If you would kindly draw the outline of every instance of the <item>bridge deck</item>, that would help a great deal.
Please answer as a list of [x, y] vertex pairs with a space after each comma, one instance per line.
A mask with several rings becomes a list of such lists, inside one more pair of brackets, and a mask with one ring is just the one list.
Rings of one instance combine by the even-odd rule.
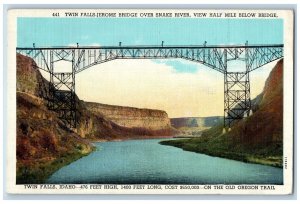
[[140, 49], [178, 49], [193, 48], [197, 49], [198, 48], [260, 48], [275, 47], [279, 48], [285, 46], [282, 44], [272, 44], [268, 45], [264, 44], [257, 44], [253, 45], [204, 45], [172, 45], [164, 46], [143, 45], [139, 45], [129, 46], [125, 45], [119, 46], [72, 46], [52, 46], [32, 47], [18, 47], [15, 49], [20, 50], [41, 50], [62, 49]]
[[[251, 106], [249, 73], [267, 64], [284, 56], [283, 50], [284, 44], [268, 44], [250, 45], [247, 43], [243, 45], [207, 45], [206, 42], [202, 45], [171, 45], [165, 46], [163, 43], [159, 46], [140, 45], [132, 46], [122, 45], [121, 43], [117, 46], [78, 46], [78, 44], [74, 46], [28, 47], [17, 47], [16, 51], [30, 57], [36, 61], [37, 67], [50, 73], [49, 93], [51, 93], [51, 98], [48, 105], [50, 109], [58, 112], [61, 118], [72, 127], [76, 127], [78, 121], [78, 117], [76, 106], [75, 81], [75, 75], [80, 72], [96, 65], [119, 59], [161, 59], [174, 58], [187, 60], [202, 64], [224, 74], [224, 126], [230, 127], [235, 121], [250, 115]], [[228, 72], [228, 62], [232, 60], [241, 60], [245, 62], [244, 72]], [[64, 73], [53, 68], [55, 63], [62, 60], [71, 62], [73, 71]], [[62, 92], [61, 86], [67, 88], [67, 92]]]

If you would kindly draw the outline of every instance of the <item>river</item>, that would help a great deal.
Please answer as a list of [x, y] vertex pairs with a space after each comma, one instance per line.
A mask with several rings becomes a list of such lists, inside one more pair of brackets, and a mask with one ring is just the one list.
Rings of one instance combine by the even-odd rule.
[[179, 148], [158, 144], [163, 139], [149, 139], [147, 140], [131, 140], [115, 142], [109, 142], [95, 143], [97, 150], [86, 156], [60, 169], [49, 178], [46, 183], [65, 184], [80, 184], [84, 183], [111, 184], [283, 184], [283, 169], [257, 164], [253, 164], [205, 155], [197, 153], [185, 151]]

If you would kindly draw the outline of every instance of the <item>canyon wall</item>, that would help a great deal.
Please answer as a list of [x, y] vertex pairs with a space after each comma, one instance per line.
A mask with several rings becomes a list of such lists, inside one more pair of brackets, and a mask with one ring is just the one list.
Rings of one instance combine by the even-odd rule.
[[93, 150], [92, 145], [66, 126], [58, 117], [56, 113], [47, 108], [48, 89], [49, 83], [44, 79], [39, 71], [36, 67], [35, 62], [30, 58], [17, 54], [17, 81], [16, 88], [17, 110], [16, 114], [17, 118], [16, 125], [17, 129], [16, 136], [17, 180], [17, 184], [34, 183], [43, 183], [47, 177], [62, 166], [67, 164], [87, 154]]
[[215, 126], [223, 122], [223, 117], [219, 116], [212, 116], [210, 117], [191, 117], [175, 118], [171, 118], [171, 125], [175, 128], [182, 128], [186, 127], [191, 128], [195, 127], [204, 128], [209, 128], [213, 126]]
[[200, 138], [185, 140], [172, 140], [161, 143], [163, 144], [170, 145], [182, 148], [188, 151], [192, 151], [210, 155], [249, 162], [264, 164], [279, 167], [283, 167], [283, 95], [283, 78], [284, 66], [283, 59], [280, 59], [268, 76], [262, 93], [252, 100], [252, 109], [253, 113], [251, 116], [235, 122], [232, 126], [230, 130], [225, 131], [222, 123], [203, 132]]
[[94, 140], [99, 141], [104, 140], [127, 139], [156, 136], [167, 136], [172, 135], [174, 131], [171, 127], [169, 118], [165, 111], [114, 106], [86, 102], [82, 101], [76, 96], [76, 104], [78, 115], [80, 115], [76, 129], [71, 129], [60, 119], [55, 111], [49, 110], [47, 106], [49, 98], [49, 83], [41, 74], [35, 63], [31, 58], [17, 54], [17, 82], [16, 87], [17, 109], [17, 183], [41, 183], [52, 173], [59, 168], [67, 163], [71, 162], [92, 151], [93, 147], [89, 141]]
[[95, 114], [103, 115], [104, 116], [113, 122], [123, 127], [132, 128], [145, 128], [151, 130], [157, 130], [170, 129], [171, 125], [170, 124], [170, 120], [166, 112], [161, 110], [146, 109], [142, 109], [130, 107], [116, 106], [97, 103], [85, 102], [87, 109]]

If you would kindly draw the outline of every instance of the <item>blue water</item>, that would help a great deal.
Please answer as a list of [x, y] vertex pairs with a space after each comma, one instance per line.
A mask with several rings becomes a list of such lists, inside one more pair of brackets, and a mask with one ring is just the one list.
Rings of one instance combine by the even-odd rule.
[[283, 171], [282, 169], [269, 166], [247, 163], [226, 159], [185, 151], [179, 148], [172, 147], [158, 144], [163, 139], [151, 139], [149, 140], [132, 140], [117, 142], [113, 142], [95, 143], [97, 150], [89, 155], [78, 160], [62, 168], [56, 172], [48, 179], [47, 183], [58, 183], [79, 184], [83, 183], [114, 184], [283, 184]]

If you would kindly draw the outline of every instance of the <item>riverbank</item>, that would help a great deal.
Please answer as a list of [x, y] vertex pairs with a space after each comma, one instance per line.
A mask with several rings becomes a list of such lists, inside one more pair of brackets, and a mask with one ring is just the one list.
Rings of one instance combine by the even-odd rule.
[[[54, 173], [63, 167], [84, 157], [89, 155], [91, 153], [96, 150], [96, 147], [93, 147], [89, 149], [83, 148], [79, 148], [74, 152], [67, 152], [63, 154], [58, 157], [45, 157], [41, 159], [36, 159], [18, 160], [17, 171], [17, 183], [20, 184], [34, 183], [39, 184], [45, 183], [46, 180]], [[89, 140], [90, 143], [109, 142], [113, 141], [118, 142], [130, 140], [137, 140], [160, 139], [169, 139], [174, 138], [171, 136], [137, 136], [129, 138], [110, 139], [112, 140], [99, 139]]]
[[42, 184], [55, 172], [61, 168], [83, 157], [87, 156], [92, 152], [96, 150], [95, 146], [90, 150], [92, 151], [84, 152], [78, 152], [68, 153], [64, 154], [57, 158], [50, 157], [32, 161], [33, 160], [24, 160], [18, 161], [17, 170], [17, 184], [31, 184], [33, 183], [38, 184]]
[[205, 154], [211, 156], [219, 157], [224, 158], [240, 161], [249, 163], [253, 163], [272, 166], [282, 168], [282, 157], [278, 156], [263, 157], [263, 156], [256, 155], [244, 153], [229, 152], [223, 151], [213, 151], [204, 147], [205, 143], [202, 145], [195, 144], [195, 142], [189, 141], [191, 139], [181, 139], [179, 140], [161, 141], [160, 144], [165, 145], [176, 147], [180, 148], [186, 151], [189, 151], [197, 153]]
[[90, 139], [89, 141], [93, 143], [96, 142], [112, 142], [110, 141], [117, 142], [131, 140], [139, 140], [156, 139], [169, 139], [176, 138], [176, 136], [132, 136], [130, 137], [121, 137], [110, 139], [100, 139], [94, 138], [96, 139]]
[[161, 141], [160, 144], [162, 145], [166, 145], [180, 148], [184, 150], [208, 155], [218, 157], [241, 161], [249, 163], [253, 163], [267, 165], [282, 168], [282, 155], [280, 155], [280, 148], [274, 145], [270, 145], [265, 147], [257, 147], [253, 148], [234, 144], [234, 138], [230, 137], [230, 135], [222, 133], [223, 126], [219, 126], [211, 129], [203, 133], [201, 137], [197, 138], [187, 139], [181, 139]]
[[[223, 124], [221, 124], [203, 132], [199, 138], [167, 141], [161, 142], [161, 144], [173, 146], [181, 148], [184, 150], [220, 157], [237, 160], [245, 162], [263, 164], [282, 168], [283, 164], [283, 60], [279, 60], [270, 73], [265, 83], [262, 93], [252, 100], [251, 101], [252, 114], [248, 117], [231, 124], [231, 131], [223, 131]], [[242, 103], [235, 105], [237, 109], [243, 106]], [[234, 111], [229, 113], [234, 116]]]
[[55, 172], [45, 183], [50, 184], [125, 184], [189, 184], [193, 185], [208, 184], [282, 184], [283, 178], [283, 169], [262, 165], [258, 165], [247, 163], [216, 157], [212, 157], [202, 154], [197, 154], [180, 150], [182, 149], [161, 145], [158, 143], [165, 139], [146, 139], [142, 140], [129, 140], [118, 142], [107, 142], [95, 143], [97, 150], [85, 157], [74, 162]]
[[[265, 152], [261, 154], [256, 154], [252, 152], [247, 151], [243, 151], [243, 152], [239, 150], [239, 152], [234, 150], [230, 151], [226, 151], [221, 148], [209, 148], [212, 146], [207, 143], [207, 133], [204, 133], [204, 138], [200, 136], [136, 136], [128, 138], [122, 138], [107, 140], [104, 139], [100, 140], [99, 139], [91, 140], [91, 142], [117, 142], [133, 140], [137, 140], [160, 139], [174, 139], [172, 140], [167, 140], [159, 142], [161, 144], [180, 148], [184, 150], [208, 155], [218, 157], [230, 159], [249, 163], [253, 163], [272, 166], [282, 168], [282, 156], [271, 156], [273, 155], [266, 156]], [[221, 127], [216, 127], [209, 131], [209, 134], [217, 129], [217, 132], [221, 132]], [[221, 137], [223, 135], [220, 133]], [[222, 143], [225, 144], [227, 143]]]

